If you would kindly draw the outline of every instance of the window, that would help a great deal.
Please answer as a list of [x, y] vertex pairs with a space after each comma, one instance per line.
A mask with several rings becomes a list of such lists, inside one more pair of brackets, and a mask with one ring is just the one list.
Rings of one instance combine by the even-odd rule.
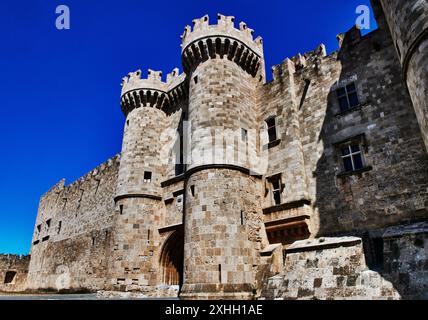
[[281, 175], [277, 175], [270, 178], [269, 177], [269, 181], [271, 184], [271, 188], [273, 201], [275, 205], [280, 205], [281, 203], [282, 186], [281, 179]]
[[195, 76], [194, 79], [194, 83], [197, 84], [198, 82], [198, 76]]
[[341, 147], [341, 156], [343, 163], [343, 168], [345, 172], [350, 172], [357, 171], [363, 169], [364, 165], [363, 164], [363, 160], [361, 148], [359, 143], [352, 143]]
[[59, 221], [58, 226], [57, 233], [60, 234], [62, 227], [62, 221]]
[[339, 103], [340, 109], [343, 112], [358, 106], [360, 104], [359, 101], [358, 97], [357, 90], [355, 83], [351, 83], [346, 86], [341, 88], [336, 91]]
[[273, 142], [277, 140], [276, 119], [276, 118], [275, 117], [271, 117], [266, 120], [266, 121], [269, 139], [269, 143]]
[[51, 219], [49, 219], [46, 221], [47, 231], [49, 231], [51, 224]]
[[14, 283], [17, 272], [13, 271], [7, 271], [5, 276], [4, 283], [5, 284], [12, 284]]
[[248, 138], [248, 130], [243, 128], [241, 128], [241, 139], [243, 142], [247, 142]]
[[152, 172], [147, 171], [145, 172], [144, 173], [144, 183], [151, 183], [152, 177]]
[[37, 225], [37, 233], [40, 234], [41, 230], [42, 225], [41, 227], [41, 225]]

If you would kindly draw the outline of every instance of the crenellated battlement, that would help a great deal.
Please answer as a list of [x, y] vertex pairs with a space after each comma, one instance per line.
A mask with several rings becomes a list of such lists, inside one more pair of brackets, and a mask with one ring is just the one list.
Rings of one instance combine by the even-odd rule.
[[301, 70], [318, 63], [327, 56], [326, 48], [324, 44], [320, 44], [318, 47], [311, 51], [306, 52], [303, 54], [299, 53], [291, 58], [287, 58], [280, 64], [272, 66], [272, 70], [273, 80], [278, 79], [281, 74], [286, 70], [291, 73], [294, 73]]
[[217, 24], [213, 25], [209, 24], [209, 15], [193, 20], [193, 28], [189, 26], [185, 26], [185, 31], [181, 37], [182, 41], [182, 60], [184, 71], [188, 74], [198, 66], [201, 62], [218, 57], [222, 58], [226, 56], [229, 60], [234, 61], [250, 74], [255, 77], [260, 69], [260, 67], [263, 62], [263, 42], [261, 37], [253, 38], [254, 30], [250, 28], [243, 22], [239, 22], [239, 29], [235, 28], [234, 23], [235, 18], [232, 16], [225, 16], [218, 13]]
[[109, 159], [95, 168], [78, 179], [67, 185], [65, 179], [60, 180], [59, 182], [49, 189], [46, 193], [41, 196], [40, 204], [40, 208], [45, 208], [52, 201], [56, 201], [59, 195], [65, 191], [69, 191], [75, 189], [79, 189], [82, 184], [86, 181], [88, 181], [104, 174], [108, 171], [113, 167], [117, 167], [120, 163], [121, 156], [118, 154], [113, 157]]
[[225, 16], [221, 14], [217, 14], [217, 24], [209, 25], [209, 17], [207, 14], [201, 18], [193, 20], [193, 28], [189, 26], [186, 26], [184, 32], [181, 37], [182, 41], [182, 51], [184, 52], [189, 45], [202, 39], [209, 37], [226, 36], [232, 38], [241, 42], [251, 49], [260, 56], [263, 56], [263, 42], [261, 37], [253, 38], [254, 30], [248, 27], [245, 22], [239, 22], [239, 29], [234, 26], [235, 17], [231, 16]]
[[159, 109], [164, 109], [173, 104], [179, 101], [186, 95], [185, 92], [184, 87], [186, 76], [184, 73], [180, 74], [179, 69], [176, 68], [166, 76], [166, 82], [162, 80], [162, 71], [156, 71], [149, 69], [146, 78], [142, 78], [142, 71], [138, 70], [130, 73], [122, 79], [122, 87], [121, 102], [122, 110], [126, 116], [133, 109], [143, 106], [155, 107]]
[[122, 96], [128, 92], [139, 89], [151, 90], [155, 90], [167, 93], [169, 91], [185, 80], [185, 74], [180, 74], [178, 68], [176, 68], [171, 72], [167, 76], [166, 82], [162, 80], [163, 71], [156, 71], [149, 69], [148, 70], [146, 79], [142, 77], [142, 71], [138, 70], [134, 72], [130, 72], [127, 76], [122, 79]]

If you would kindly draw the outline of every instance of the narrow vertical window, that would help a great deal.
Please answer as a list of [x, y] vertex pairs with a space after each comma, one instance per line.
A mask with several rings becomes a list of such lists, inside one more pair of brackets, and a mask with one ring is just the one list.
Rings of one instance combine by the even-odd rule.
[[96, 190], [95, 191], [95, 196], [97, 194], [100, 186], [101, 180], [96, 180], [97, 182]]
[[152, 172], [146, 171], [144, 173], [144, 183], [151, 183], [152, 179]]
[[62, 227], [62, 221], [59, 221], [58, 226], [57, 234], [60, 234]]
[[277, 140], [277, 136], [276, 121], [276, 117], [271, 117], [266, 120], [269, 140], [269, 143], [273, 142]]
[[124, 206], [122, 205], [120, 205], [119, 208], [120, 215], [123, 215], [123, 210]]
[[275, 175], [277, 176], [270, 177], [269, 180], [270, 181], [272, 194], [272, 198], [274, 205], [280, 205], [282, 201], [281, 197], [282, 191], [281, 175]]
[[241, 128], [241, 139], [243, 142], [247, 142], [248, 138], [248, 130], [243, 128]]

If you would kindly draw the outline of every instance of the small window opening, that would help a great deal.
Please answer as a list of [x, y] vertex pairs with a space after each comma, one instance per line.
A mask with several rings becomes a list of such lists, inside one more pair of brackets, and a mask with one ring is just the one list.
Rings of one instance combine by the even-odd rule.
[[119, 206], [120, 215], [123, 215], [123, 212], [124, 206], [122, 205]]
[[191, 194], [194, 198], [195, 195], [195, 187], [193, 184], [190, 188]]
[[95, 244], [95, 237], [92, 237], [91, 241], [92, 239], [92, 246], [96, 245]]
[[58, 226], [58, 228], [57, 233], [60, 234], [62, 227], [62, 221], [59, 221]]
[[144, 183], [151, 183], [152, 179], [152, 172], [147, 171], [145, 172], [144, 173]]
[[248, 140], [248, 130], [243, 128], [241, 128], [241, 139], [243, 142], [247, 142]]
[[129, 126], [129, 120], [126, 121], [127, 126]]
[[273, 201], [275, 205], [280, 205], [281, 203], [282, 186], [281, 179], [281, 175], [277, 175], [270, 178], [269, 179], [271, 184]]
[[13, 284], [15, 281], [16, 276], [17, 272], [13, 271], [7, 271], [5, 276], [4, 283], [5, 284]]
[[49, 219], [46, 221], [47, 229], [48, 231], [51, 225], [51, 219]]
[[277, 139], [276, 121], [276, 117], [272, 117], [266, 120], [269, 139], [269, 143], [276, 141]]
[[194, 83], [197, 84], [198, 84], [198, 76], [195, 76], [194, 79]]
[[222, 283], [222, 268], [221, 264], [218, 265], [219, 275], [219, 282]]
[[244, 213], [245, 212], [241, 211], [241, 217], [240, 215], [241, 221], [241, 225], [245, 225], [244, 224], [245, 220], [244, 222], [245, 218]]
[[96, 190], [95, 191], [95, 196], [97, 194], [100, 186], [101, 180], [96, 180], [97, 182]]
[[37, 225], [37, 232], [40, 233], [41, 231], [41, 229], [42, 225]]
[[339, 103], [340, 109], [343, 112], [356, 107], [360, 104], [358, 96], [357, 89], [355, 83], [351, 83], [344, 87], [337, 89], [336, 92]]
[[358, 143], [354, 143], [345, 146], [341, 148], [341, 155], [343, 163], [344, 171], [346, 172], [350, 172], [357, 171], [363, 169], [363, 160], [361, 148], [359, 144]]

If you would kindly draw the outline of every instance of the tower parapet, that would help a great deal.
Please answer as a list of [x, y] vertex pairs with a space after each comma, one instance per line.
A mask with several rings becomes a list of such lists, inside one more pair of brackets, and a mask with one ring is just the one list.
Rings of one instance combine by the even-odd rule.
[[133, 109], [143, 106], [148, 106], [157, 108], [163, 110], [167, 109], [171, 105], [179, 102], [182, 98], [186, 96], [185, 83], [185, 74], [180, 74], [178, 68], [175, 68], [172, 72], [167, 75], [166, 83], [162, 79], [162, 71], [156, 71], [149, 69], [148, 72], [147, 78], [142, 78], [142, 71], [138, 70], [130, 73], [122, 79], [121, 107], [126, 117]]
[[246, 71], [254, 77], [261, 71], [263, 65], [263, 41], [261, 37], [253, 38], [254, 30], [250, 29], [243, 21], [239, 25], [239, 29], [235, 28], [234, 23], [235, 18], [232, 16], [217, 15], [218, 22], [214, 25], [209, 25], [209, 16], [206, 15], [199, 19], [193, 20], [193, 27], [186, 26], [182, 37], [182, 60], [184, 71], [188, 74], [197, 67], [200, 63], [218, 55], [222, 58], [225, 57], [236, 62]]

